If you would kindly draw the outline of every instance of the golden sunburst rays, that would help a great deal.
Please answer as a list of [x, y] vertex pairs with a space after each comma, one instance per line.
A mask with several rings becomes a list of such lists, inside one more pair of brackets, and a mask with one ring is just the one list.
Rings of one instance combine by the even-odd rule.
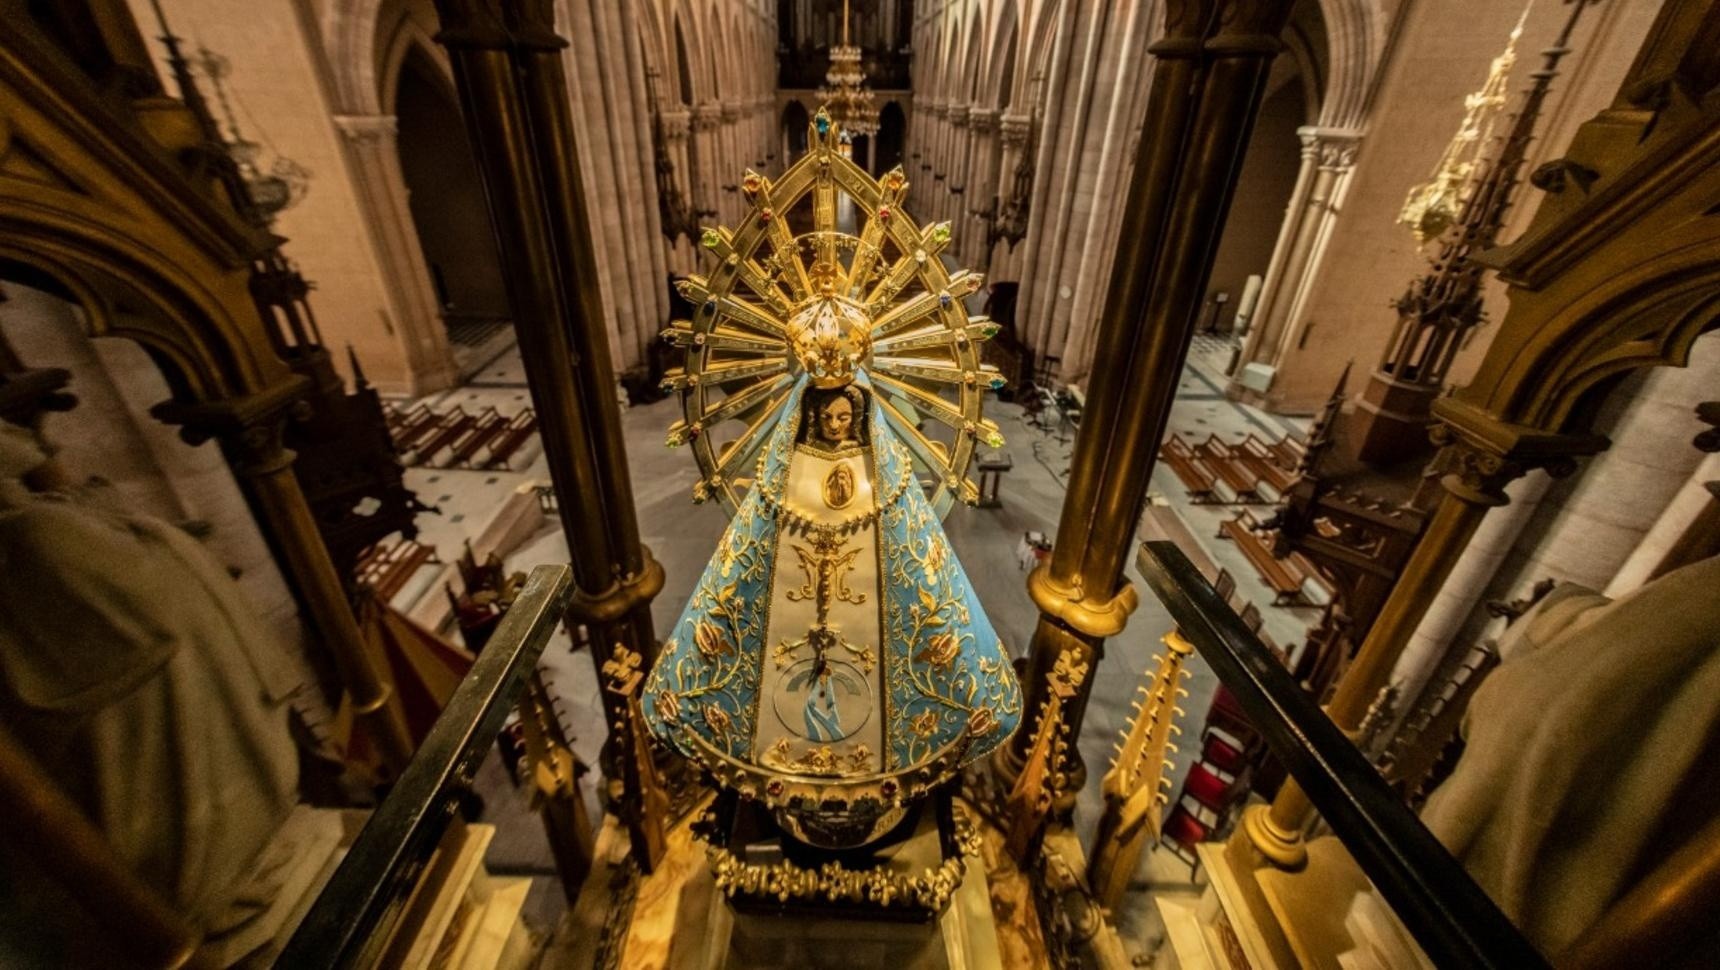
[[1004, 385], [998, 370], [980, 361], [979, 344], [996, 333], [996, 325], [966, 312], [964, 301], [982, 286], [979, 274], [948, 270], [940, 256], [951, 238], [947, 222], [921, 227], [901, 207], [909, 184], [900, 167], [875, 180], [845, 155], [840, 132], [822, 109], [809, 125], [809, 151], [774, 181], [748, 170], [741, 184], [752, 208], [737, 228], [705, 228], [699, 241], [712, 260], [707, 273], [681, 281], [678, 290], [694, 309], [691, 319], [672, 322], [663, 337], [686, 351], [685, 365], [664, 376], [664, 388], [680, 393], [684, 416], [668, 430], [668, 445], [690, 447], [702, 477], [693, 490], [696, 502], [716, 498], [732, 513], [751, 486], [760, 454], [802, 365], [790, 346], [790, 320], [815, 300], [835, 299], [859, 309], [870, 322], [870, 356], [865, 362], [881, 413], [913, 456], [917, 472], [939, 516], [957, 500], [977, 501], [977, 487], [966, 477], [977, 447], [1003, 444], [996, 425], [980, 416], [984, 391]]

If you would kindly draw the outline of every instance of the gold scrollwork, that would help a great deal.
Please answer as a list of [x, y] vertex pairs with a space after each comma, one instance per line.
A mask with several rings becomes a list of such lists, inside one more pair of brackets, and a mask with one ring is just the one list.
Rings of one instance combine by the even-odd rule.
[[817, 869], [806, 869], [784, 859], [767, 865], [745, 862], [725, 848], [710, 843], [707, 852], [717, 887], [727, 896], [770, 897], [785, 902], [791, 899], [872, 903], [887, 907], [915, 907], [941, 912], [966, 875], [966, 857], [979, 855], [981, 838], [963, 810], [955, 810], [957, 852], [935, 867], [911, 874], [878, 869], [851, 870], [832, 860]]

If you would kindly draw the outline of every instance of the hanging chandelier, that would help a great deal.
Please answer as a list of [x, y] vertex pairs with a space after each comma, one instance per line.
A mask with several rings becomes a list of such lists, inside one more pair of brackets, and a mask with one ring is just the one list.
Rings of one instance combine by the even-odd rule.
[[861, 65], [862, 49], [849, 41], [849, 3], [844, 0], [842, 43], [830, 48], [830, 66], [826, 76], [826, 85], [819, 89], [818, 95], [830, 119], [840, 129], [852, 136], [875, 134], [878, 128], [878, 112], [874, 102], [874, 94], [866, 84], [866, 77]]

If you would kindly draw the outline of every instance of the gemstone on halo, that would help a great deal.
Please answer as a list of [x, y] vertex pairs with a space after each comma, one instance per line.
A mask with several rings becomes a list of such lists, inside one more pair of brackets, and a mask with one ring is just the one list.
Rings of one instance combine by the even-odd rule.
[[704, 247], [709, 249], [713, 249], [717, 247], [721, 241], [720, 234], [714, 229], [705, 229], [701, 236], [701, 242]]

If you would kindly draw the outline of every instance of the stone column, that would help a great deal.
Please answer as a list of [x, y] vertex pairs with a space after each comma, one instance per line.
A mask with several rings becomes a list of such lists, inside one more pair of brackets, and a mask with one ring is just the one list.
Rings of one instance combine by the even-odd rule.
[[1489, 585], [1537, 510], [1552, 479], [1545, 472], [1533, 471], [1505, 487], [1507, 504], [1485, 517], [1411, 637], [1393, 669], [1389, 682], [1399, 686], [1400, 710], [1408, 706], [1417, 697], [1484, 598]]
[[[1291, 3], [1209, 0], [1167, 7], [1164, 36], [1149, 48], [1156, 62], [1122, 221], [1121, 241], [1097, 329], [1098, 354], [1108, 365], [1094, 370], [1052, 556], [1029, 576], [1028, 591], [1041, 612], [1026, 664], [1024, 708], [1031, 719], [1042, 709], [1058, 659], [1068, 653], [1078, 666], [1096, 671], [1106, 638], [1120, 632], [1139, 598], [1122, 574], [1143, 509], [1158, 444], [1162, 439], [1182, 362], [1198, 321], [1206, 279], [1266, 77]], [[1082, 786], [1087, 771], [1075, 747], [1094, 680], [1088, 675], [1060, 708], [1071, 745], [1064, 812]], [[1036, 731], [1022, 730], [994, 756], [994, 765], [1007, 784], [1018, 775]]]
[[1263, 395], [1295, 329], [1350, 179], [1360, 135], [1354, 130], [1305, 127], [1299, 130], [1303, 146], [1301, 167], [1259, 295], [1244, 348], [1230, 386], [1231, 397], [1240, 397], [1248, 390]]
[[744, 216], [744, 204], [738, 186], [745, 169], [751, 161], [743, 147], [739, 122], [744, 114], [741, 102], [731, 100], [723, 104], [722, 113], [726, 164], [719, 176], [724, 201], [725, 223], [729, 225], [737, 225]]
[[1061, 357], [1060, 377], [1083, 382], [1096, 349], [1095, 321], [1100, 318], [1110, 272], [1121, 235], [1122, 208], [1120, 204], [1138, 177], [1135, 124], [1155, 82], [1149, 60], [1138, 55], [1157, 36], [1163, 6], [1144, 2], [1108, 4], [1063, 4], [1057, 8], [1054, 42], [1042, 85], [1047, 95], [1034, 162], [1037, 173], [1021, 272], [1017, 316], [1020, 334], [1039, 360]]
[[[696, 208], [689, 139], [691, 115], [685, 109], [660, 112], [666, 152], [673, 169], [673, 182], [682, 199], [691, 208]], [[697, 254], [691, 241], [684, 236], [676, 239], [670, 251], [669, 267], [672, 272], [685, 275], [697, 272]]]
[[692, 173], [694, 189], [693, 206], [700, 224], [712, 224], [721, 218], [717, 175], [721, 161], [713, 131], [720, 119], [720, 107], [707, 101], [694, 107], [691, 112], [692, 150], [694, 159]]
[[967, 166], [972, 143], [972, 134], [969, 128], [970, 107], [966, 104], [955, 104], [949, 108], [949, 122], [951, 129], [950, 147], [945, 169], [946, 177], [942, 191], [943, 205], [939, 215], [940, 221], [950, 221], [953, 229], [960, 229], [962, 214], [965, 210], [965, 202]]
[[[994, 192], [998, 205], [1000, 218], [1004, 208], [1014, 199], [1017, 186], [1016, 172], [1027, 149], [1033, 126], [1032, 115], [1004, 114], [999, 121], [999, 140], [1000, 148]], [[1002, 242], [992, 250], [990, 279], [1020, 279], [1022, 254], [1020, 244], [1012, 246], [1007, 242]]]
[[982, 215], [995, 197], [998, 159], [998, 111], [973, 107], [969, 113], [969, 125], [972, 144], [969, 163], [964, 181], [965, 191], [960, 203], [961, 214], [958, 247], [963, 263], [983, 273], [989, 273], [989, 262], [986, 241], [987, 226]]
[[[1630, 593], [1655, 576], [1668, 555], [1686, 541], [1693, 531], [1714, 520], [1720, 505], [1720, 454], [1709, 454], [1668, 504], [1605, 590], [1605, 595], [1614, 598]], [[1720, 523], [1708, 526], [1713, 529]]]
[[595, 666], [609, 731], [603, 758], [609, 807], [628, 824], [634, 858], [648, 871], [661, 859], [665, 797], [656, 785], [636, 721], [639, 686], [657, 651], [649, 604], [663, 584], [663, 572], [639, 539], [595, 263], [561, 50], [546, 3], [494, 7], [483, 0], [437, 0], [443, 30], [437, 38], [449, 51], [472, 143], [476, 148], [532, 398], [576, 580], [570, 618], [581, 625]]
[[288, 420], [308, 416], [308, 406], [301, 398], [307, 384], [294, 378], [252, 395], [201, 404], [164, 403], [151, 410], [156, 417], [181, 427], [180, 436], [193, 446], [217, 438], [236, 475], [263, 520], [313, 626], [330, 653], [356, 716], [388, 769], [397, 775], [411, 759], [415, 746], [386, 670], [368, 648], [339, 575], [292, 469], [295, 454], [283, 445]]
[[399, 163], [396, 117], [390, 115], [334, 115], [334, 121], [353, 172], [353, 180], [372, 232], [383, 278], [401, 333], [401, 342], [416, 394], [424, 394], [455, 385], [459, 375], [408, 204], [408, 192]]

